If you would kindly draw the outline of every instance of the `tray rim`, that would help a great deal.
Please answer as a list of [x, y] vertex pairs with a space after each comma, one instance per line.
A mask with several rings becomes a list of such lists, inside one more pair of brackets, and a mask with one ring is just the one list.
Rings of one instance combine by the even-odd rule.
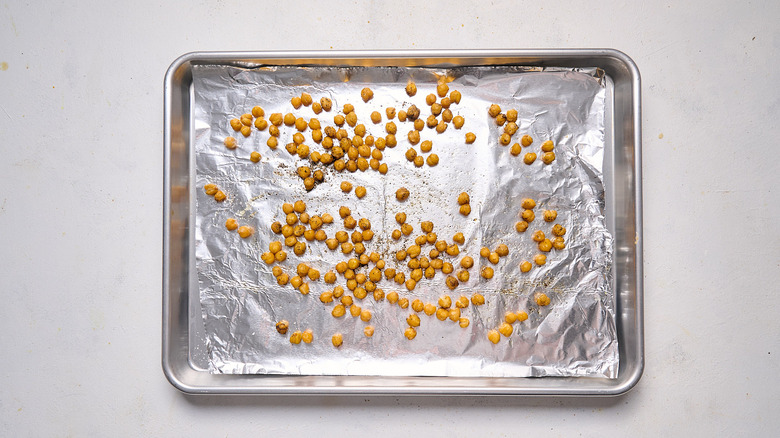
[[[303, 394], [340, 395], [464, 395], [613, 396], [625, 394], [637, 385], [644, 371], [643, 270], [641, 132], [641, 81], [638, 67], [628, 55], [616, 49], [572, 49], [400, 50], [295, 51], [199, 51], [186, 53], [175, 59], [166, 71], [164, 82], [164, 128], [163, 137], [164, 161], [163, 210], [162, 352], [161, 363], [164, 375], [174, 387], [186, 394], [228, 394], [299, 395]], [[350, 378], [405, 382], [447, 380], [469, 381], [469, 378], [425, 377], [405, 377], [401, 378], [362, 376], [264, 376], [260, 377], [312, 383], [332, 380], [333, 386], [321, 385], [301, 386], [283, 385], [255, 386], [232, 384], [197, 384], [191, 376], [182, 374], [171, 358], [172, 339], [168, 329], [171, 323], [170, 280], [171, 189], [172, 105], [174, 81], [180, 69], [189, 63], [226, 62], [251, 62], [258, 59], [296, 60], [325, 61], [372, 59], [418, 59], [523, 58], [522, 65], [558, 65], [554, 61], [586, 57], [603, 59], [618, 63], [630, 77], [633, 136], [634, 222], [636, 234], [633, 251], [636, 280], [634, 284], [634, 310], [636, 343], [633, 352], [636, 357], [626, 377], [614, 385], [602, 388], [563, 385], [555, 388], [511, 386], [402, 386], [385, 383], [378, 385], [343, 385]], [[580, 377], [543, 377], [557, 381], [586, 381], [594, 378]], [[248, 380], [255, 376], [232, 375], [237, 380]], [[532, 378], [502, 378], [507, 382], [528, 380]]]

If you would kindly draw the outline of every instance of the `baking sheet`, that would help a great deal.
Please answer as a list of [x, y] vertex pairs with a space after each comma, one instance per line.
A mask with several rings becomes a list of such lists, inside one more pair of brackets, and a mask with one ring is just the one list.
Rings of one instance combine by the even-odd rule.
[[[194, 114], [197, 187], [213, 181], [229, 194], [226, 203], [216, 204], [198, 189], [196, 232], [197, 263], [211, 372], [232, 373], [495, 376], [591, 375], [615, 377], [618, 362], [610, 268], [612, 241], [605, 227], [602, 173], [604, 141], [604, 88], [595, 69], [551, 69], [508, 67], [474, 67], [455, 69], [353, 68], [287, 68], [244, 69], [222, 66], [194, 67]], [[336, 320], [316, 297], [328, 286], [311, 281], [312, 293], [304, 297], [288, 286], [280, 289], [260, 256], [271, 240], [278, 240], [267, 225], [282, 218], [280, 204], [304, 198], [311, 212], [337, 214], [338, 205], [349, 205], [356, 217], [370, 217], [376, 235], [374, 251], [389, 255], [402, 246], [384, 236], [393, 229], [395, 212], [405, 210], [418, 235], [420, 220], [434, 220], [436, 233], [449, 241], [457, 230], [468, 237], [460, 252], [476, 258], [470, 281], [451, 294], [444, 286], [441, 272], [431, 281], [422, 281], [412, 293], [385, 281], [378, 285], [387, 291], [398, 290], [402, 296], [434, 303], [443, 292], [455, 297], [479, 291], [488, 298], [485, 306], [463, 310], [472, 323], [467, 329], [423, 315], [417, 338], [410, 342], [403, 338], [404, 320], [411, 310], [366, 298], [360, 305], [372, 309], [376, 334], [370, 339], [362, 335], [364, 323], [349, 316]], [[308, 119], [312, 110], [293, 111], [288, 99], [303, 92], [332, 97], [335, 109], [347, 102], [355, 104], [359, 118], [372, 134], [380, 130], [368, 121], [368, 111], [391, 105], [399, 109], [413, 102], [427, 115], [423, 97], [432, 91], [441, 75], [453, 78], [449, 88], [463, 92], [463, 101], [452, 109], [467, 119], [460, 132], [451, 127], [441, 136], [425, 128], [422, 139], [431, 139], [442, 161], [436, 168], [414, 168], [403, 156], [410, 124], [397, 122], [399, 146], [384, 153], [391, 172], [385, 178], [374, 172], [337, 175], [326, 171], [326, 182], [307, 194], [293, 170], [299, 165], [283, 148], [292, 132], [283, 129], [279, 149], [271, 152], [265, 145], [268, 134], [255, 132], [234, 151], [225, 150], [221, 140], [233, 133], [226, 121], [260, 104], [267, 112], [300, 112]], [[536, 148], [547, 137], [555, 142], [557, 159], [551, 166], [523, 164], [496, 142], [499, 131], [485, 111], [491, 102], [519, 110], [520, 132], [534, 136]], [[517, 263], [537, 253], [529, 232], [539, 227], [549, 234], [550, 225], [540, 221], [543, 208], [557, 208], [560, 222], [568, 229], [566, 250], [551, 254], [547, 266], [520, 277]], [[506, 310], [526, 310], [530, 319], [515, 327], [515, 333], [495, 346], [486, 339], [486, 331], [497, 326]], [[500, 262], [493, 279], [486, 281], [478, 277], [479, 268], [488, 263], [477, 255], [481, 245], [493, 247], [501, 242], [510, 246], [510, 256]], [[292, 330], [314, 328], [315, 342], [309, 345], [292, 345], [272, 328], [278, 319], [290, 320]], [[520, 200], [526, 196], [538, 200], [537, 218], [525, 235], [514, 232]], [[324, 272], [344, 258], [310, 242], [310, 252], [300, 259]], [[245, 242], [222, 226], [228, 216], [255, 227], [258, 233]], [[367, 187], [369, 195], [361, 201], [337, 189], [342, 179]], [[470, 192], [473, 212], [466, 221], [458, 214], [455, 198], [460, 191]], [[392, 196], [400, 181], [413, 192], [403, 209]], [[552, 305], [542, 309], [531, 302], [534, 292], [545, 291], [552, 299]], [[402, 88], [411, 76], [420, 88], [415, 98], [408, 98]], [[368, 105], [360, 101], [359, 90], [369, 84], [376, 96]], [[343, 332], [346, 343], [337, 351], [330, 344], [330, 334]], [[462, 135], [469, 130], [479, 138], [473, 146], [464, 145]], [[264, 154], [260, 164], [251, 163], [247, 157], [252, 149]], [[290, 252], [286, 270], [290, 273], [299, 260]], [[325, 125], [336, 111], [318, 115]]]

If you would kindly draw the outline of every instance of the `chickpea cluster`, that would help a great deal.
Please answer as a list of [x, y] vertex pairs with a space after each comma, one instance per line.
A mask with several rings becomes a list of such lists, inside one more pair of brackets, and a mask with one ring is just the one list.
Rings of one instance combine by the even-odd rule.
[[[518, 132], [519, 128], [517, 123], [518, 117], [518, 111], [515, 109], [510, 109], [503, 113], [499, 104], [491, 104], [488, 110], [489, 116], [493, 118], [497, 127], [502, 128], [503, 132], [499, 134], [498, 141], [500, 145], [507, 146], [511, 143], [514, 135]], [[519, 156], [523, 152], [524, 148], [528, 148], [533, 144], [534, 140], [530, 135], [526, 134], [521, 137], [519, 142], [515, 142], [510, 148], [510, 154], [514, 156]], [[551, 140], [544, 141], [541, 146], [542, 158], [542, 162], [546, 165], [552, 164], [556, 157], [553, 151], [554, 145]], [[523, 156], [523, 162], [528, 165], [533, 164], [537, 158], [537, 153], [528, 150]]]
[[219, 189], [217, 185], [212, 183], [204, 184], [204, 190], [207, 195], [211, 196], [218, 202], [223, 202], [227, 197], [223, 191]]
[[[551, 236], [546, 235], [542, 230], [538, 229], [533, 232], [531, 236], [532, 240], [537, 243], [537, 248], [541, 252], [533, 257], [534, 263], [538, 266], [542, 266], [546, 264], [547, 260], [547, 255], [552, 249], [559, 250], [563, 250], [566, 246], [564, 238], [566, 231], [565, 227], [559, 224], [554, 224], [550, 232]], [[515, 228], [518, 233], [525, 233], [535, 218], [534, 209], [537, 205], [535, 200], [531, 198], [526, 198], [521, 201], [522, 210], [519, 213], [521, 220], [515, 224]], [[543, 221], [549, 223], [554, 222], [558, 216], [557, 211], [548, 209], [543, 211]], [[529, 261], [525, 260], [520, 263], [519, 267], [521, 272], [526, 273], [530, 271], [533, 265]]]

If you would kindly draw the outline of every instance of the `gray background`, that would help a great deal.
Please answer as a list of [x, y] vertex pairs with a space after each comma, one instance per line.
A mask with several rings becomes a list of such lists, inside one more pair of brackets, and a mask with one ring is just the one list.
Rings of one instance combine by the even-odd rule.
[[[780, 317], [780, 237], [777, 187], [780, 180], [778, 62], [780, 3], [774, 2], [593, 2], [581, 6], [567, 2], [392, 2], [312, 2], [293, 6], [280, 2], [114, 2], [11, 2], [0, 2], [0, 152], [0, 346], [4, 359], [0, 375], [0, 431], [11, 436], [195, 435], [200, 436], [274, 435], [305, 436], [329, 430], [348, 436], [417, 434], [467, 436], [504, 436], [535, 433], [564, 436], [687, 435], [776, 435], [780, 429]], [[570, 398], [190, 397], [178, 393], [163, 377], [160, 362], [163, 75], [178, 55], [195, 50], [482, 48], [556, 48], [560, 47], [611, 47], [624, 51], [638, 63], [643, 79], [646, 341], [646, 372], [637, 387], [624, 397], [604, 399]]]

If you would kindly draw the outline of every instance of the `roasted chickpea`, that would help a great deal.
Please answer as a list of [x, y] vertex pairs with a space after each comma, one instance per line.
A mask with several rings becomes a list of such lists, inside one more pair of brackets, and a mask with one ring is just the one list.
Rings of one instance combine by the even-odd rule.
[[413, 145], [416, 145], [420, 140], [420, 135], [419, 131], [415, 130], [410, 130], [407, 136], [409, 143]]
[[436, 166], [439, 162], [439, 158], [437, 154], [431, 154], [427, 157], [426, 161], [429, 166], [432, 167]]
[[291, 98], [291, 103], [294, 108], [298, 109], [300, 108], [302, 104], [302, 99], [298, 96], [294, 96], [296, 97]]
[[552, 241], [549, 240], [549, 239], [545, 239], [541, 242], [539, 242], [538, 247], [540, 251], [544, 252], [548, 252], [552, 249], [553, 245]]
[[486, 279], [491, 279], [494, 275], [494, 269], [488, 266], [483, 268], [481, 272], [481, 276]]
[[468, 216], [471, 212], [471, 208], [469, 204], [465, 204], [460, 206], [459, 211], [461, 215]]
[[268, 121], [262, 118], [259, 118], [254, 121], [254, 125], [259, 131], [263, 131], [269, 126]]
[[373, 92], [370, 88], [366, 87], [361, 90], [361, 97], [365, 103], [366, 102], [367, 102], [373, 98]]
[[332, 336], [332, 344], [336, 347], [340, 347], [343, 343], [343, 338], [342, 334], [338, 333], [337, 333]]
[[548, 222], [553, 222], [557, 217], [557, 211], [555, 210], [545, 210], [543, 216], [545, 221]]
[[391, 237], [395, 240], [399, 240], [402, 234], [402, 233], [400, 230], [396, 229], [391, 233]]
[[540, 306], [545, 306], [549, 305], [551, 301], [549, 297], [544, 293], [536, 293], [534, 297], [536, 304]]
[[230, 125], [233, 130], [238, 132], [239, 131], [240, 131], [243, 125], [239, 119], [238, 118], [234, 118], [230, 120]]
[[552, 233], [556, 236], [564, 236], [566, 233], [566, 228], [562, 226], [559, 224], [555, 224], [552, 229]]
[[461, 282], [466, 282], [469, 280], [470, 276], [469, 272], [465, 270], [460, 270], [457, 275], [457, 279]]
[[453, 245], [449, 245], [445, 250], [447, 254], [451, 256], [455, 256], [459, 254], [460, 252], [460, 250], [458, 246], [454, 244]]
[[404, 331], [404, 335], [407, 339], [412, 340], [416, 337], [417, 333], [415, 329], [413, 327], [409, 327]]
[[443, 97], [446, 96], [449, 91], [449, 88], [447, 84], [442, 82], [437, 85], [437, 93], [439, 97]]
[[397, 140], [394, 134], [388, 134], [385, 138], [385, 142], [386, 146], [392, 148], [396, 146], [397, 144]]
[[237, 146], [237, 142], [235, 138], [231, 136], [229, 136], [224, 139], [224, 144], [226, 148], [231, 149], [235, 149]]
[[253, 234], [254, 230], [252, 227], [246, 226], [242, 226], [238, 228], [238, 233], [241, 238], [247, 238], [249, 237]]
[[[458, 115], [458, 116], [453, 117], [452, 122], [454, 126], [456, 129], [460, 129], [463, 127], [465, 120], [462, 116]], [[468, 141], [468, 135], [467, 137], [467, 143]]]
[[280, 320], [282, 321], [277, 322], [275, 326], [278, 333], [282, 334], [286, 334], [289, 328], [289, 322], [285, 320]]
[[556, 157], [554, 152], [545, 152], [542, 156], [542, 160], [544, 164], [548, 165], [552, 163], [555, 159]]
[[332, 107], [332, 103], [331, 99], [324, 97], [320, 99], [320, 104], [323, 110], [328, 111], [330, 111]]
[[524, 210], [521, 214], [521, 218], [526, 222], [532, 222], [535, 218], [535, 214], [533, 210], [527, 209], [528, 210]]
[[442, 118], [443, 122], [447, 122], [448, 123], [453, 121], [453, 114], [451, 110], [447, 109], [445, 109], [442, 113]]
[[491, 104], [488, 110], [488, 114], [492, 117], [494, 118], [501, 114], [501, 108], [499, 105], [495, 104]]
[[524, 221], [520, 221], [516, 223], [515, 228], [517, 232], [525, 232], [528, 228], [529, 225], [528, 222]]
[[479, 293], [475, 293], [472, 297], [471, 300], [472, 304], [476, 306], [485, 304], [485, 299], [483, 295]]
[[253, 118], [252, 114], [248, 113], [244, 114], [239, 118], [243, 126], [251, 126]]
[[287, 256], [286, 252], [284, 251], [279, 251], [279, 252], [275, 254], [276, 261], [279, 262], [286, 260]]
[[214, 184], [207, 184], [205, 185], [204, 186], [204, 190], [206, 194], [210, 196], [214, 196], [219, 190], [218, 187]]
[[563, 238], [564, 237], [557, 237], [553, 239], [552, 244], [553, 248], [557, 250], [561, 250], [565, 248], [565, 242]]
[[522, 149], [519, 143], [514, 143], [510, 149], [510, 154], [514, 156], [518, 156], [522, 151]]
[[271, 264], [275, 261], [275, 257], [274, 253], [270, 252], [266, 252], [261, 255], [261, 260], [262, 260], [267, 264]]
[[438, 103], [433, 103], [431, 106], [431, 110], [432, 114], [437, 116], [440, 115], [443, 109], [442, 105]]
[[426, 120], [425, 124], [429, 127], [427, 128], [433, 128], [437, 126], [439, 122], [438, 122], [437, 118], [433, 115], [430, 115]]
[[451, 275], [446, 278], [445, 283], [447, 287], [451, 290], [453, 290], [458, 287], [459, 283], [456, 277], [455, 277]]
[[453, 308], [449, 309], [448, 314], [449, 319], [453, 321], [453, 322], [457, 322], [460, 320], [461, 316], [461, 312], [460, 308], [455, 307], [457, 308]]
[[554, 148], [554, 145], [552, 141], [550, 140], [546, 140], [541, 146], [541, 150], [544, 152], [552, 152]]
[[403, 309], [405, 309], [409, 307], [409, 300], [406, 298], [399, 298], [398, 302], [398, 306]]
[[536, 254], [538, 255], [534, 256], [534, 261], [537, 265], [541, 266], [545, 264], [547, 259], [545, 255], [541, 254]]
[[449, 96], [451, 101], [457, 104], [459, 104], [461, 100], [461, 96], [462, 97], [460, 92], [456, 90], [452, 90], [454, 91], [450, 92], [450, 96]]
[[488, 260], [494, 265], [498, 263], [500, 259], [500, 256], [495, 252], [491, 252], [488, 257]]
[[217, 190], [217, 191], [214, 195], [214, 197], [215, 201], [219, 202], [223, 202], [226, 198], [226, 194], [222, 191], [221, 190]]
[[296, 119], [296, 117], [291, 113], [287, 113], [284, 117], [283, 121], [286, 126], [291, 126], [295, 125]]
[[465, 135], [465, 142], [468, 144], [473, 144], [476, 139], [476, 137], [474, 133], [470, 132]]
[[396, 197], [399, 202], [402, 202], [408, 199], [410, 194], [409, 190], [404, 187], [400, 187], [396, 192]]
[[494, 344], [497, 344], [500, 340], [500, 334], [498, 330], [492, 329], [488, 332], [487, 336], [490, 341]]
[[541, 242], [545, 239], [545, 235], [543, 231], [539, 230], [536, 230], [532, 235], [532, 239], [536, 242]]
[[277, 284], [281, 286], [288, 284], [289, 280], [289, 276], [287, 273], [283, 273], [277, 277]]
[[529, 165], [533, 163], [536, 159], [537, 155], [535, 153], [531, 152], [525, 154], [523, 160], [525, 164]]
[[500, 257], [504, 257], [508, 255], [509, 254], [509, 250], [507, 245], [503, 244], [499, 244], [497, 248], [496, 247], [496, 252]]
[[421, 151], [425, 153], [430, 152], [432, 148], [432, 141], [428, 140], [426, 140], [421, 142], [420, 147]]
[[508, 323], [504, 322], [499, 326], [498, 331], [503, 335], [508, 338], [513, 332], [513, 327]]

